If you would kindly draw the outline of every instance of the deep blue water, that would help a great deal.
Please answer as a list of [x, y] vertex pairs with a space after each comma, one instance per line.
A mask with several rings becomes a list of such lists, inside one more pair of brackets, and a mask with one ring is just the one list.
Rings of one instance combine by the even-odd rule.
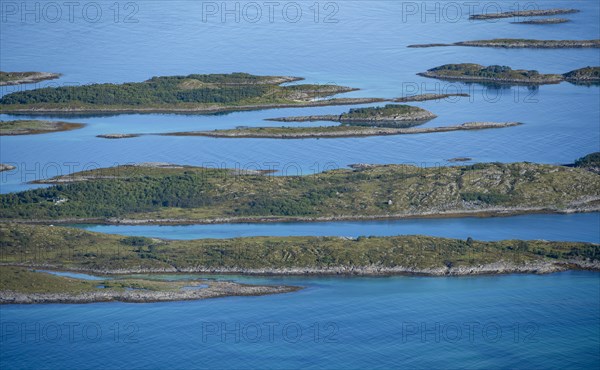
[[[61, 72], [63, 78], [30, 86], [0, 88], [0, 94], [35, 87], [106, 82], [142, 81], [156, 75], [232, 72], [302, 76], [310, 83], [335, 83], [363, 89], [346, 96], [394, 97], [427, 92], [468, 92], [472, 97], [449, 101], [413, 103], [439, 115], [426, 126], [457, 124], [474, 120], [521, 121], [525, 125], [498, 130], [327, 140], [281, 140], [146, 136], [125, 140], [107, 140], [94, 137], [104, 133], [145, 133], [272, 125], [262, 119], [276, 116], [340, 113], [351, 107], [283, 109], [213, 115], [136, 115], [59, 118], [88, 124], [84, 129], [68, 132], [18, 137], [0, 137], [0, 162], [17, 165], [19, 170], [0, 173], [0, 193], [29, 189], [26, 182], [95, 167], [145, 161], [246, 168], [277, 168], [281, 174], [307, 174], [357, 163], [409, 163], [432, 167], [458, 155], [472, 157], [474, 161], [566, 163], [600, 148], [600, 88], [561, 83], [532, 90], [522, 87], [495, 89], [477, 84], [449, 83], [418, 77], [415, 73], [446, 63], [502, 64], [549, 73], [562, 73], [589, 65], [600, 65], [599, 50], [510, 50], [455, 47], [407, 50], [408, 44], [508, 37], [533, 37], [543, 39], [588, 39], [600, 37], [598, 1], [544, 1], [539, 7], [576, 7], [583, 12], [565, 16], [573, 22], [548, 26], [512, 25], [512, 18], [491, 22], [469, 22], [465, 8], [456, 23], [451, 8], [442, 8], [445, 19], [412, 15], [401, 1], [337, 1], [336, 23], [324, 22], [329, 3], [319, 2], [319, 20], [314, 22], [313, 1], [298, 1], [304, 13], [297, 24], [284, 20], [279, 8], [271, 24], [265, 9], [257, 24], [210, 16], [203, 23], [202, 1], [140, 1], [115, 3], [120, 10], [115, 23], [114, 1], [98, 1], [103, 13], [97, 23], [81, 18], [81, 2], [71, 23], [64, 5], [57, 23], [50, 7], [37, 22], [30, 14], [21, 22], [23, 6], [33, 9], [46, 3], [31, 0], [0, 3], [0, 70]], [[520, 275], [455, 278], [396, 277], [390, 278], [282, 278], [228, 277], [244, 282], [297, 284], [307, 288], [294, 294], [152, 304], [117, 304], [0, 306], [0, 368], [176, 368], [199, 367], [228, 368], [597, 368], [600, 361], [600, 274], [588, 272], [567, 272], [542, 276]], [[185, 227], [92, 227], [97, 231], [178, 238], [266, 235], [383, 235], [413, 233], [492, 240], [515, 237], [599, 241], [598, 214], [580, 215], [540, 215], [487, 219], [441, 219], [354, 223], [189, 226]], [[533, 2], [495, 2], [504, 11]], [[132, 7], [137, 5], [136, 23], [124, 22]], [[435, 7], [434, 2], [416, 2], [416, 7]], [[475, 3], [479, 11], [492, 2]], [[15, 118], [2, 113], [0, 120]], [[75, 329], [70, 341], [68, 326]], [[296, 338], [298, 325], [303, 334]]]
[[[23, 23], [18, 16], [5, 14], [6, 21], [1, 23], [2, 69], [56, 71], [64, 74], [62, 78], [33, 86], [69, 85], [102, 82], [142, 81], [156, 75], [244, 71], [251, 73], [302, 76], [312, 83], [333, 83], [362, 88], [346, 96], [394, 97], [427, 92], [467, 92], [471, 98], [415, 103], [439, 115], [426, 126], [457, 124], [469, 121], [521, 121], [526, 125], [496, 130], [362, 138], [285, 140], [147, 136], [123, 140], [108, 140], [94, 137], [103, 133], [146, 133], [270, 125], [278, 124], [262, 120], [274, 116], [338, 113], [348, 110], [347, 106], [298, 109], [280, 109], [217, 115], [172, 115], [154, 114], [64, 118], [70, 121], [87, 123], [88, 127], [75, 131], [43, 135], [0, 138], [0, 161], [17, 165], [19, 170], [2, 174], [2, 193], [25, 189], [24, 182], [94, 167], [145, 161], [162, 161], [185, 164], [250, 168], [277, 168], [281, 173], [308, 174], [359, 162], [376, 163], [411, 163], [428, 166], [447, 163], [447, 159], [459, 156], [471, 157], [475, 161], [570, 163], [581, 156], [600, 149], [599, 116], [600, 89], [564, 83], [542, 86], [533, 92], [522, 86], [497, 90], [476, 84], [450, 83], [419, 77], [416, 73], [446, 63], [474, 62], [486, 65], [503, 64], [516, 68], [536, 69], [544, 73], [562, 73], [589, 65], [600, 65], [599, 49], [543, 50], [513, 50], [459, 47], [411, 49], [405, 47], [413, 43], [444, 42], [487, 38], [534, 36], [543, 39], [599, 38], [598, 14], [600, 5], [595, 1], [578, 1], [576, 7], [583, 11], [569, 16], [571, 23], [548, 26], [514, 25], [507, 19], [491, 22], [467, 21], [467, 9], [462, 9], [462, 19], [456, 22], [450, 7], [441, 7], [442, 20], [430, 15], [424, 21], [399, 1], [338, 1], [337, 23], [324, 23], [324, 16], [330, 13], [321, 8], [319, 21], [315, 23], [310, 1], [297, 2], [303, 9], [303, 17], [296, 23], [287, 22], [281, 14], [282, 4], [271, 24], [266, 11], [257, 23], [247, 23], [248, 15], [237, 23], [231, 16], [222, 23], [220, 17], [207, 16], [203, 23], [203, 1], [139, 1], [134, 23], [123, 23], [125, 2], [117, 2], [121, 9], [118, 23], [114, 23], [113, 1], [100, 1], [104, 14], [97, 23], [86, 22], [80, 14], [70, 22], [66, 13], [55, 23], [44, 22], [51, 13], [36, 23], [30, 15]], [[570, 1], [545, 1], [540, 7], [574, 7]], [[518, 2], [498, 2], [507, 10]], [[0, 89], [5, 93], [25, 88], [21, 86]], [[483, 1], [475, 10], [481, 11], [487, 3]], [[9, 119], [13, 116], [0, 115], [0, 119]]]
[[260, 297], [237, 297], [200, 301], [148, 304], [22, 305], [2, 307], [2, 368], [181, 368], [200, 367], [223, 368], [426, 368], [598, 368], [600, 340], [600, 274], [590, 272], [566, 272], [549, 275], [518, 275], [451, 278], [400, 277], [384, 278], [240, 278], [240, 281], [294, 284], [304, 286], [304, 290], [291, 294]]
[[600, 243], [600, 213], [585, 213], [566, 215], [551, 215], [545, 214], [508, 217], [478, 218], [444, 218], [372, 221], [305, 223], [227, 224], [170, 226], [84, 225], [75, 226], [91, 231], [132, 236], [141, 235], [169, 239], [228, 238], [258, 236], [345, 236], [349, 237], [368, 236], [388, 236], [418, 234], [465, 239], [469, 237], [479, 240], [528, 239], [539, 239], [563, 241], [579, 241]]

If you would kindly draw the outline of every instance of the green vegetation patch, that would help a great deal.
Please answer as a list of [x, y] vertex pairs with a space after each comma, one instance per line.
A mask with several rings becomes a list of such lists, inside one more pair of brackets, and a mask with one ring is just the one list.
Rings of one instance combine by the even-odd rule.
[[[575, 258], [596, 261], [600, 258], [600, 246], [588, 243], [508, 240], [496, 242], [487, 242], [420, 236], [362, 237], [355, 239], [335, 237], [258, 237], [227, 239], [207, 239], [176, 241], [154, 239], [153, 244], [143, 247], [121, 244], [122, 236], [102, 234], [67, 228], [58, 227], [6, 224], [0, 224], [0, 262], [7, 264], [37, 265], [42, 263], [62, 268], [112, 272], [130, 269], [134, 270], [163, 271], [168, 268], [179, 271], [205, 271], [213, 269], [272, 269], [354, 267], [380, 266], [388, 268], [401, 267], [422, 269], [452, 266], [475, 266], [497, 262], [522, 263], [544, 260], [557, 261]], [[117, 281], [108, 284], [121, 284]]]
[[217, 218], [330, 217], [354, 216], [358, 217], [430, 214], [480, 210], [484, 211], [491, 207], [511, 209], [533, 208], [556, 210], [578, 208], [600, 197], [600, 175], [579, 168], [525, 163], [486, 163], [469, 166], [422, 168], [406, 165], [391, 165], [354, 169], [343, 169], [305, 176], [277, 176], [184, 166], [168, 168], [125, 166], [84, 172], [59, 178], [54, 181], [75, 181], [70, 183], [62, 183], [46, 188], [0, 195], [0, 219], [38, 220], [127, 218], [176, 221], [181, 220], [209, 220]]

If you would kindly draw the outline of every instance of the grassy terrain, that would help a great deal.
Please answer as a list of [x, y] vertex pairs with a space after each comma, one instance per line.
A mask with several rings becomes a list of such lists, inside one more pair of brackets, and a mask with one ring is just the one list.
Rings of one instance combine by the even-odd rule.
[[76, 181], [71, 183], [59, 183], [53, 187], [0, 195], [0, 218], [18, 220], [71, 220], [122, 218], [165, 220], [169, 222], [193, 222], [227, 218], [242, 218], [264, 221], [274, 217], [287, 218], [399, 217], [403, 215], [433, 215], [437, 214], [486, 211], [588, 209], [597, 207], [600, 196], [600, 175], [580, 168], [526, 163], [488, 163], [466, 166], [423, 168], [407, 165], [388, 165], [354, 169], [343, 169], [305, 176], [273, 176], [257, 174], [242, 174], [228, 170], [191, 167], [158, 168], [154, 167], [124, 166], [83, 172], [57, 179], [52, 181]]
[[[444, 267], [473, 266], [493, 263], [501, 261], [518, 264], [529, 262], [547, 260], [555, 262], [576, 258], [597, 261], [600, 257], [600, 246], [587, 243], [509, 240], [496, 242], [485, 242], [421, 236], [365, 237], [354, 239], [335, 237], [258, 237], [227, 239], [207, 239], [176, 241], [95, 233], [71, 228], [9, 224], [0, 224], [0, 263], [27, 266], [45, 265], [57, 268], [112, 272], [132, 270], [139, 271], [162, 271], [173, 268], [179, 271], [204, 271], [224, 269], [274, 269], [352, 267], [378, 266], [387, 268], [402, 267], [421, 269]], [[122, 287], [118, 281], [106, 283]], [[27, 279], [23, 279], [19, 284], [27, 283]], [[88, 289], [83, 284], [80, 289]]]
[[600, 67], [588, 67], [590, 66], [579, 69], [563, 74], [566, 80], [571, 81], [600, 81]]
[[469, 16], [469, 19], [478, 20], [495, 19], [504, 18], [519, 17], [542, 16], [546, 16], [562, 14], [567, 14], [576, 13], [580, 10], [574, 9], [550, 8], [552, 9], [540, 9], [528, 10], [514, 11], [494, 13], [474, 14]]
[[64, 122], [37, 120], [12, 120], [10, 121], [0, 121], [0, 136], [5, 135], [17, 135], [38, 134], [71, 130], [83, 127], [83, 124]]
[[184, 286], [191, 285], [189, 281], [172, 282], [129, 278], [124, 279], [88, 280], [59, 276], [46, 273], [33, 271], [24, 267], [10, 266], [2, 266], [0, 269], [0, 291], [11, 291], [25, 293], [61, 293], [74, 294], [92, 292], [96, 292], [99, 290], [98, 286], [104, 286], [101, 291], [105, 292], [108, 290], [121, 292], [130, 289], [140, 289], [152, 291], [178, 291]]
[[556, 83], [562, 81], [563, 77], [557, 74], [541, 74], [537, 71], [533, 70], [514, 70], [507, 66], [492, 65], [487, 67], [478, 64], [464, 63], [462, 64], [448, 64], [433, 68], [424, 73], [419, 74], [423, 76], [443, 79], [472, 80], [474, 81], [485, 80], [497, 82], [508, 82], [531, 83], [537, 84], [544, 83]]
[[242, 73], [221, 74], [155, 77], [143, 82], [118, 84], [98, 84], [64, 87], [52, 87], [16, 92], [3, 96], [0, 100], [0, 105], [4, 111], [53, 110], [64, 112], [138, 110], [152, 109], [161, 110], [215, 110], [228, 107], [253, 106], [284, 104], [306, 104], [317, 98], [327, 97], [342, 92], [351, 91], [355, 89], [334, 85], [313, 85], [309, 84], [281, 86], [284, 82], [298, 81], [296, 77], [258, 76]]

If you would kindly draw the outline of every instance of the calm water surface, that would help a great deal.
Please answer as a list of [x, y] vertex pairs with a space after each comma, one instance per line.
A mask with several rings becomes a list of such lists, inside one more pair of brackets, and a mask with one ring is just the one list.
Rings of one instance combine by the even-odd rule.
[[[217, 115], [139, 115], [58, 117], [67, 121], [87, 123], [82, 130], [42, 135], [0, 138], [0, 162], [14, 164], [18, 170], [1, 173], [0, 191], [6, 193], [31, 188], [26, 182], [89, 168], [136, 162], [159, 161], [193, 165], [280, 169], [279, 174], [307, 174], [357, 163], [410, 163], [431, 167], [457, 156], [472, 157], [474, 162], [499, 161], [526, 161], [564, 164], [600, 148], [600, 88], [561, 83], [532, 90], [523, 87], [495, 88], [477, 84], [447, 83], [415, 76], [417, 72], [448, 63], [500, 64], [558, 74], [600, 62], [599, 50], [514, 50], [455, 47], [407, 50], [408, 44], [494, 38], [587, 39], [600, 37], [598, 1], [545, 1], [540, 7], [576, 7], [583, 12], [566, 16], [571, 23], [548, 26], [513, 25], [510, 18], [493, 22], [469, 22], [465, 11], [456, 23], [409, 15], [401, 1], [339, 1], [334, 23], [323, 22], [330, 9], [323, 2], [317, 23], [309, 8], [315, 2], [299, 1], [304, 16], [294, 24], [278, 15], [271, 24], [265, 14], [255, 23], [210, 17], [203, 21], [202, 1], [137, 1], [136, 23], [124, 22], [126, 2], [117, 2], [120, 12], [115, 23], [113, 1], [99, 1], [103, 13], [99, 22], [87, 22], [79, 15], [71, 22], [65, 14], [56, 22], [25, 20], [4, 8], [0, 24], [1, 70], [61, 72], [62, 78], [36, 86], [139, 81], [158, 75], [231, 72], [303, 76], [311, 83], [334, 83], [362, 88], [346, 96], [394, 97], [427, 92], [468, 92], [472, 97], [449, 101], [414, 103], [439, 115], [426, 126], [457, 124], [469, 121], [521, 121], [525, 125], [496, 130], [362, 138], [283, 140], [145, 136], [126, 140], [105, 140], [94, 136], [109, 133], [143, 133], [275, 125], [262, 119], [279, 116], [340, 113], [351, 107], [264, 110]], [[520, 275], [455, 278], [396, 277], [390, 278], [285, 278], [229, 277], [243, 282], [301, 285], [307, 288], [297, 293], [264, 297], [236, 297], [202, 301], [152, 304], [22, 305], [0, 307], [0, 368], [155, 368], [159, 367], [280, 368], [597, 368], [600, 361], [600, 274], [589, 272], [567, 272], [542, 276]], [[454, 219], [356, 223], [185, 226], [181, 227], [134, 227], [90, 226], [91, 230], [123, 234], [157, 236], [179, 239], [265, 235], [386, 235], [422, 233], [452, 237], [493, 240], [517, 237], [599, 242], [598, 213], [583, 215], [540, 215], [490, 219]], [[505, 9], [528, 2], [497, 2]], [[1, 94], [35, 86], [1, 88]], [[27, 0], [21, 6], [35, 7], [35, 1]], [[16, 117], [0, 113], [2, 121]]]

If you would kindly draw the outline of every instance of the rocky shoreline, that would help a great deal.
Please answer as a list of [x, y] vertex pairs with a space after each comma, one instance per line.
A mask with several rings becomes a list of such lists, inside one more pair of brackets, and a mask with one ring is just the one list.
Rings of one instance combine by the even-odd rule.
[[265, 286], [241, 284], [227, 281], [211, 281], [206, 288], [172, 291], [127, 290], [123, 291], [118, 291], [107, 289], [101, 289], [97, 291], [74, 294], [66, 293], [25, 293], [10, 291], [0, 291], [0, 304], [48, 304], [52, 303], [75, 304], [107, 302], [145, 303], [196, 300], [224, 297], [241, 296], [257, 296], [287, 293], [298, 291], [302, 287], [286, 286]]
[[47, 80], [57, 79], [62, 75], [57, 73], [39, 72], [0, 72], [0, 75], [6, 75], [8, 78], [13, 77], [13, 79], [5, 81], [0, 81], [0, 86], [7, 86], [36, 83]]

